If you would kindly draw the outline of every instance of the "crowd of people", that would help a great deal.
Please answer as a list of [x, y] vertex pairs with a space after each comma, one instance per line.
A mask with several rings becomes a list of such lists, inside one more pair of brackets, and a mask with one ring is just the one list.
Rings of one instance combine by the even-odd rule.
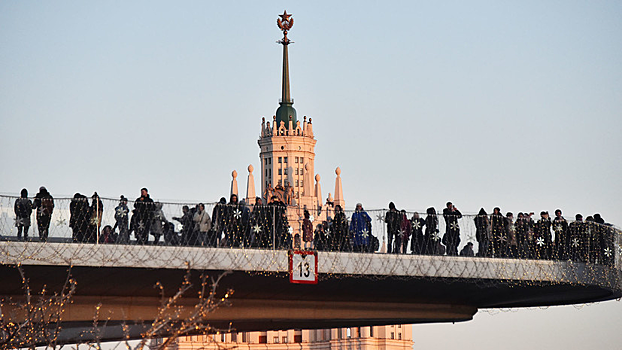
[[[167, 220], [162, 210], [162, 204], [151, 199], [146, 188], [142, 188], [140, 197], [135, 200], [130, 211], [127, 198], [122, 195], [114, 211], [115, 225], [101, 227], [104, 205], [96, 192], [89, 198], [79, 193], [74, 194], [69, 206], [70, 212], [69, 224], [74, 242], [96, 243], [130, 243], [132, 233], [137, 244], [148, 244], [152, 235], [152, 244], [158, 244], [163, 236], [163, 244], [196, 246], [267, 248], [287, 249], [291, 248], [333, 251], [374, 252], [379, 250], [379, 239], [372, 234], [372, 219], [358, 202], [349, 220], [341, 206], [337, 205], [324, 221], [315, 223], [306, 209], [301, 219], [300, 234], [294, 234], [287, 217], [287, 205], [274, 195], [266, 205], [259, 196], [251, 206], [232, 193], [228, 203], [223, 196], [209, 215], [203, 202], [193, 207], [183, 205], [181, 216], [171, 218], [181, 224], [181, 230], [176, 232], [174, 223]], [[407, 254], [492, 257], [497, 258], [552, 259], [609, 264], [613, 262], [614, 230], [597, 213], [584, 219], [579, 213], [569, 225], [559, 208], [551, 220], [547, 211], [541, 211], [539, 220], [533, 220], [534, 212], [518, 213], [516, 220], [512, 212], [502, 214], [500, 208], [494, 208], [490, 215], [482, 208], [474, 218], [475, 238], [478, 244], [478, 253], [474, 253], [473, 242], [469, 242], [458, 252], [461, 241], [460, 222], [464, 215], [449, 201], [442, 212], [446, 231], [441, 237], [438, 215], [433, 207], [427, 209], [425, 219], [416, 212], [409, 219], [405, 210], [398, 210], [392, 201], [385, 215], [387, 253]], [[45, 187], [41, 187], [32, 201], [28, 198], [28, 191], [24, 188], [14, 205], [18, 240], [27, 240], [33, 210], [35, 211], [40, 241], [47, 241], [55, 201]]]
[[389, 203], [389, 210], [386, 214], [388, 249], [389, 253], [407, 253], [407, 247], [410, 239], [410, 253], [430, 255], [471, 256], [502, 258], [565, 260], [606, 264], [613, 264], [614, 254], [615, 231], [612, 225], [606, 223], [598, 213], [583, 220], [582, 214], [576, 214], [575, 221], [570, 223], [563, 217], [560, 209], [555, 210], [555, 216], [552, 220], [547, 211], [542, 211], [538, 220], [533, 220], [534, 212], [518, 213], [516, 219], [511, 211], [503, 215], [500, 208], [496, 207], [490, 215], [482, 208], [474, 218], [474, 223], [476, 230], [475, 238], [478, 244], [478, 253], [473, 252], [473, 242], [468, 242], [458, 254], [458, 248], [461, 240], [459, 222], [463, 214], [449, 201], [442, 213], [445, 224], [445, 234], [440, 236], [438, 217], [435, 208], [427, 208], [425, 220], [415, 212], [409, 220], [404, 210], [398, 212], [393, 203]]

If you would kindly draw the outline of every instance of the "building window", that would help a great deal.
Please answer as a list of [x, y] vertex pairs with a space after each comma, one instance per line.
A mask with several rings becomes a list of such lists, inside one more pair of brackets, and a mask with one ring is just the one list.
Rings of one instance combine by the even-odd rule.
[[265, 335], [260, 335], [258, 340], [260, 344], [266, 344], [267, 342], [267, 336]]
[[282, 170], [280, 167], [278, 170], [278, 175], [282, 175]]
[[303, 175], [304, 168], [300, 168], [300, 175]]
[[401, 325], [398, 325], [398, 328], [401, 328]]
[[282, 157], [278, 157], [278, 163], [282, 163]]
[[288, 157], [284, 157], [284, 163], [288, 163]]
[[282, 342], [284, 343], [288, 343], [288, 338], [287, 336], [283, 336], [282, 338]]
[[268, 164], [271, 164], [271, 158], [268, 158]]
[[268, 163], [268, 158], [264, 158], [264, 164], [267, 165]]
[[370, 326], [370, 337], [373, 337], [374, 335], [374, 327], [372, 326]]
[[284, 175], [288, 175], [288, 170], [286, 167], [284, 170]]
[[248, 343], [248, 338], [247, 334], [248, 334], [247, 332], [243, 332], [242, 335], [242, 342], [246, 343], [247, 341]]
[[294, 335], [294, 343], [302, 343], [302, 335]]
[[299, 157], [295, 157], [295, 163], [298, 163], [299, 161]]
[[221, 334], [221, 342], [225, 342], [226, 340], [226, 336], [223, 332], [223, 334]]
[[233, 342], [237, 342], [237, 333], [231, 333], [231, 341]]
[[390, 340], [391, 339], [395, 339], [395, 337], [394, 332], [391, 332]]
[[298, 175], [299, 175], [299, 170], [297, 167], [296, 170], [295, 174]]
[[351, 338], [352, 334], [351, 333], [351, 328], [347, 328], [346, 331], [346, 335], [348, 339]]
[[[300, 176], [300, 180], [301, 184], [303, 183], [303, 178], [304, 177]], [[303, 185], [301, 185], [301, 186], [302, 186]]]
[[278, 181], [278, 185], [282, 185], [282, 181], [280, 178]]
[[296, 187], [299, 187], [299, 180], [296, 180]]
[[402, 333], [400, 333], [402, 332], [398, 333], [398, 340], [402, 340]]
[[265, 175], [267, 178], [268, 174], [268, 169], [265, 169]]
[[277, 344], [278, 342], [279, 344], [279, 338], [278, 336], [274, 336], [273, 339], [273, 343]]

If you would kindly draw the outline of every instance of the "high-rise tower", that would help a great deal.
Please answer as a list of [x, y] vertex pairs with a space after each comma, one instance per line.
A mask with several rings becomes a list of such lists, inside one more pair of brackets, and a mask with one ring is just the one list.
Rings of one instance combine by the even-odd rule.
[[315, 145], [316, 141], [314, 137], [311, 118], [307, 120], [306, 115], [301, 123], [297, 118], [290, 92], [288, 45], [294, 42], [289, 40], [288, 33], [293, 25], [293, 17], [285, 11], [277, 20], [277, 24], [283, 33], [283, 38], [277, 42], [283, 46], [282, 93], [280, 103], [272, 122], [262, 119], [261, 134], [258, 142], [260, 149], [261, 173], [261, 183], [262, 195], [268, 202], [273, 195], [279, 196], [288, 206], [300, 209], [308, 209], [317, 219], [323, 205], [319, 183], [320, 176], [314, 176]]

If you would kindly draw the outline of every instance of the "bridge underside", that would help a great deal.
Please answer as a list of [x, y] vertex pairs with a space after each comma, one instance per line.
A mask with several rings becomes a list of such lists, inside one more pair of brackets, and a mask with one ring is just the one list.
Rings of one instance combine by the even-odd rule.
[[[530, 285], [523, 283], [516, 285], [495, 280], [472, 281], [429, 277], [409, 278], [373, 276], [356, 277], [320, 275], [320, 282], [316, 285], [290, 284], [287, 273], [254, 273], [235, 271], [221, 279], [219, 290], [222, 294], [229, 288], [235, 290], [229, 307], [223, 307], [211, 314], [210, 325], [222, 329], [232, 328], [238, 331], [269, 330], [300, 328], [304, 329], [409, 323], [455, 322], [471, 320], [479, 308], [539, 306], [592, 302], [620, 297], [619, 292], [599, 287], [540, 282]], [[126, 319], [130, 325], [141, 319], [147, 324], [155, 318], [161, 303], [159, 292], [154, 286], [159, 281], [164, 287], [166, 297], [175, 294], [182, 283], [185, 271], [174, 269], [80, 267], [72, 267], [71, 274], [78, 283], [75, 295], [63, 314], [64, 329], [60, 341], [75, 341], [81, 331], [92, 329], [96, 305], [100, 304], [100, 321], [107, 320], [107, 329], [102, 333], [102, 340], [120, 339], [125, 335], [138, 335], [144, 328], [141, 324], [123, 332], [120, 325]], [[22, 266], [34, 293], [41, 290], [45, 284], [48, 291], [60, 291], [67, 276], [67, 266], [34, 266]], [[15, 267], [2, 265], [0, 271], [3, 280], [0, 284], [0, 295], [18, 300], [24, 297], [20, 275]], [[181, 301], [182, 305], [193, 306], [196, 302], [197, 289], [192, 289]], [[195, 271], [193, 275], [193, 286], [200, 286], [199, 273]], [[213, 276], [219, 275], [222, 271], [207, 271]]]

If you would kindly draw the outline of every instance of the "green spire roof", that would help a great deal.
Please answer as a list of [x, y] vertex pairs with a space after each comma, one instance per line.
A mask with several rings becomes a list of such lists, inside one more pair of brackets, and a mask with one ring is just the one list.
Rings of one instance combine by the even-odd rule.
[[276, 121], [278, 127], [280, 123], [282, 120], [287, 128], [289, 122], [289, 118], [291, 115], [293, 124], [295, 125], [297, 121], [296, 111], [293, 106], [293, 101], [290, 94], [289, 75], [288, 52], [288, 45], [292, 42], [287, 38], [287, 34], [293, 25], [293, 19], [285, 10], [283, 15], [279, 15], [277, 22], [278, 27], [284, 32], [284, 38], [277, 43], [283, 44], [283, 61], [282, 84], [282, 96], [280, 102], [280, 106], [276, 112]]

